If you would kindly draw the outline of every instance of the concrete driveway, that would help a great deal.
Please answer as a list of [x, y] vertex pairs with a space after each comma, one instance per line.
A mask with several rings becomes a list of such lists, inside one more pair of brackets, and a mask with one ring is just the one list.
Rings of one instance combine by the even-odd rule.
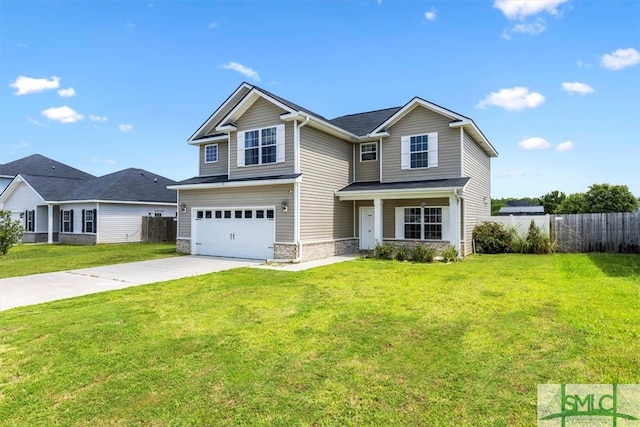
[[199, 256], [182, 256], [171, 258], [113, 265], [3, 279], [0, 279], [0, 311], [13, 308], [106, 291], [182, 278], [242, 267], [255, 266], [260, 265], [261, 261], [219, 258]]

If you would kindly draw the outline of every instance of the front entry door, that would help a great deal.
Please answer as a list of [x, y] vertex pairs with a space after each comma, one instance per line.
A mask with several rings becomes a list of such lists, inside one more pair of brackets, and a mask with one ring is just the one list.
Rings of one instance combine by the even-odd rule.
[[372, 250], [375, 248], [374, 227], [374, 207], [360, 207], [360, 250]]

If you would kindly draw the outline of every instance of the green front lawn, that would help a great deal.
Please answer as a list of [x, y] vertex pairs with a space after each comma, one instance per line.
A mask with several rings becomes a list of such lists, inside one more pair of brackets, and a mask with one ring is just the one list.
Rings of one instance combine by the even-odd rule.
[[52, 244], [28, 244], [16, 245], [9, 250], [8, 254], [0, 257], [0, 278], [4, 278], [34, 274], [67, 270], [147, 260], [177, 256], [175, 244], [134, 243], [126, 244], [107, 244], [92, 246], [80, 246]]
[[640, 256], [568, 254], [547, 256], [519, 255], [476, 256], [455, 264], [416, 264], [362, 259], [297, 273], [251, 269], [241, 269], [0, 312], [0, 425], [308, 425], [344, 425], [536, 426], [536, 385], [546, 383], [640, 383]]

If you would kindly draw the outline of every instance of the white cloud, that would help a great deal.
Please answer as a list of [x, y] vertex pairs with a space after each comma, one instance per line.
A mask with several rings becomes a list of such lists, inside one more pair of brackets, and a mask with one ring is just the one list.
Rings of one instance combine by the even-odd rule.
[[17, 77], [15, 81], [10, 84], [10, 86], [16, 89], [15, 95], [22, 95], [41, 92], [46, 90], [57, 89], [59, 86], [59, 82], [60, 78], [54, 76], [49, 79], [44, 78], [40, 79], [23, 76], [22, 75]]
[[66, 106], [60, 107], [53, 107], [42, 111], [41, 114], [49, 119], [54, 121], [58, 121], [61, 123], [74, 123], [83, 120], [84, 116], [78, 113], [70, 107]]
[[577, 82], [562, 82], [562, 89], [570, 93], [577, 93], [583, 95], [595, 92], [595, 90], [589, 85], [585, 83]]
[[521, 169], [513, 169], [515, 170], [510, 170], [503, 173], [502, 176], [512, 177], [519, 176], [523, 176], [525, 175], [525, 171]]
[[62, 97], [71, 97], [75, 96], [75, 90], [72, 88], [67, 88], [65, 89], [61, 89], [57, 91], [59, 96]]
[[572, 150], [574, 147], [573, 143], [570, 141], [565, 141], [559, 144], [555, 147], [556, 151], [562, 151], [560, 152], [568, 151]]
[[536, 108], [544, 102], [545, 98], [542, 94], [535, 92], [531, 92], [527, 87], [515, 87], [511, 88], [500, 89], [498, 92], [493, 92], [485, 97], [483, 100], [479, 101], [475, 108], [485, 109], [489, 106], [498, 106], [510, 111], [518, 111], [530, 108]]
[[579, 68], [591, 68], [592, 66], [592, 65], [583, 61], [577, 59], [576, 64], [578, 67]]
[[546, 22], [542, 19], [537, 19], [536, 21], [529, 23], [520, 23], [515, 25], [509, 29], [505, 30], [502, 35], [505, 39], [509, 40], [511, 34], [519, 34], [538, 35], [546, 30]]
[[105, 159], [105, 163], [109, 164], [110, 165], [115, 165], [116, 163], [116, 161], [111, 159]]
[[89, 114], [89, 119], [94, 122], [105, 122], [109, 119], [108, 118], [107, 116], [98, 116], [93, 114]]
[[236, 71], [243, 75], [256, 81], [260, 81], [260, 77], [257, 71], [253, 70], [252, 68], [248, 67], [236, 62], [229, 62], [228, 64], [222, 65], [222, 68]]
[[212, 22], [208, 24], [208, 29], [214, 29], [219, 25], [215, 22]]
[[519, 142], [518, 145], [521, 148], [527, 150], [532, 150], [545, 149], [550, 147], [550, 143], [543, 138], [539, 137], [530, 137]]
[[129, 124], [120, 124], [119, 123], [118, 128], [121, 132], [127, 133], [131, 132], [134, 128], [134, 126]]
[[27, 117], [28, 122], [35, 125], [41, 127], [45, 125], [41, 123], [34, 119], [30, 117]]
[[424, 15], [426, 20], [427, 19], [429, 21], [435, 21], [437, 16], [435, 8], [430, 11], [426, 11]]
[[25, 43], [19, 42], [17, 46], [20, 48], [26, 48], [28, 47]]
[[30, 145], [26, 142], [22, 141], [16, 144], [12, 144], [11, 148], [18, 149], [28, 148], [29, 146]]
[[523, 19], [544, 12], [550, 13], [552, 15], [559, 15], [558, 6], [568, 1], [569, 0], [495, 0], [493, 7], [501, 10], [506, 17], [511, 20], [518, 19], [522, 20]]
[[611, 70], [617, 70], [636, 65], [640, 63], [640, 54], [635, 48], [628, 48], [626, 49], [618, 49], [611, 53], [605, 54], [602, 56], [601, 61], [602, 66]]

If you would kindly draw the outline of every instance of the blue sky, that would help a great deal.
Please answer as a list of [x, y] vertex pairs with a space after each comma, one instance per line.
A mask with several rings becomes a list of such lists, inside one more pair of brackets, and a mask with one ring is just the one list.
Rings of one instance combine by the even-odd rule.
[[415, 95], [472, 118], [501, 155], [492, 162], [492, 197], [539, 196], [549, 191], [582, 192], [595, 183], [625, 184], [640, 197], [640, 1], [553, 0], [423, 1], [366, 0], [358, 1], [112, 1], [3, 1], [0, 5], [0, 163], [5, 163], [37, 152], [98, 176], [134, 166], [180, 181], [198, 174], [198, 151], [185, 141], [243, 80], [255, 84], [327, 117], [404, 105]]

